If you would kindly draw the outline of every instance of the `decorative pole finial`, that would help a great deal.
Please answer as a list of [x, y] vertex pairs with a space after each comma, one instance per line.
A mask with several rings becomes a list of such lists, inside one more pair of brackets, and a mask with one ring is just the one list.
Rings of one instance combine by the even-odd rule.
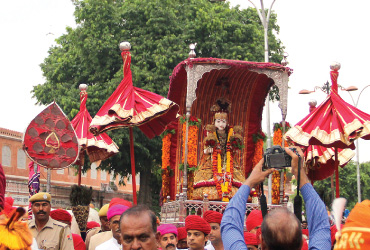
[[330, 69], [334, 71], [338, 71], [341, 67], [341, 64], [338, 62], [332, 62], [330, 66]]
[[123, 42], [121, 42], [119, 46], [120, 50], [123, 51], [127, 51], [131, 49], [131, 46], [129, 42], [125, 41]]
[[309, 104], [309, 111], [310, 113], [314, 110], [316, 109], [317, 101], [315, 99], [311, 99], [308, 104]]
[[84, 84], [80, 84], [79, 87], [80, 91], [86, 91], [88, 87], [88, 85], [83, 83]]
[[195, 50], [197, 43], [192, 44], [194, 43], [190, 44], [189, 46], [190, 50], [189, 54], [189, 58], [195, 58], [196, 55]]
[[330, 75], [332, 83], [331, 90], [337, 93], [338, 91], [338, 84], [337, 82], [339, 74], [338, 70], [341, 68], [341, 64], [338, 62], [332, 62], [330, 66], [331, 72], [330, 70]]
[[287, 66], [289, 62], [287, 61], [287, 57], [290, 55], [286, 52], [284, 52], [282, 61], [281, 62], [282, 67], [283, 66]]

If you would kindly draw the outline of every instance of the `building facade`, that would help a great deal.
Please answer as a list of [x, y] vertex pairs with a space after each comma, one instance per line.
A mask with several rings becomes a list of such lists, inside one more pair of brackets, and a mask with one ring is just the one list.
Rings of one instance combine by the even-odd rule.
[[[31, 161], [26, 155], [22, 148], [22, 143], [23, 133], [3, 128], [0, 128], [0, 163], [2, 164], [6, 178], [6, 196], [10, 196], [14, 198], [14, 206], [27, 206], [29, 195], [28, 187], [29, 165]], [[127, 177], [114, 176], [113, 172], [110, 174], [106, 171], [102, 171], [98, 168], [97, 164], [93, 163], [90, 170], [81, 176], [81, 184], [92, 187], [94, 191], [92, 203], [97, 207], [101, 207], [104, 204], [108, 203], [114, 197], [119, 197], [128, 200], [132, 200], [132, 186], [131, 181], [127, 181]], [[57, 170], [50, 170], [51, 174], [51, 184], [52, 208], [70, 208], [69, 197], [71, 186], [78, 183], [78, 170], [73, 167]], [[40, 191], [46, 191], [47, 177], [47, 168], [40, 167], [40, 179], [41, 187]], [[139, 190], [140, 182], [139, 174], [136, 177], [137, 190]], [[121, 177], [126, 185], [118, 185]]]

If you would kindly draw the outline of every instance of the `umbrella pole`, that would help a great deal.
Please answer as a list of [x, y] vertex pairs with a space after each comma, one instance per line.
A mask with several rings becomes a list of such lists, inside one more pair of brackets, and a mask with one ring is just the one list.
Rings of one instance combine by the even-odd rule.
[[338, 150], [339, 149], [335, 148], [335, 164], [336, 180], [336, 198], [339, 198], [340, 197], [339, 184], [339, 171], [338, 164], [339, 166], [338, 155]]
[[129, 128], [130, 138], [130, 149], [131, 163], [132, 181], [133, 199], [134, 205], [137, 205], [137, 201], [136, 186], [136, 177], [134, 152], [134, 145], [133, 132], [133, 128], [131, 127]]
[[82, 167], [83, 166], [79, 165], [78, 174], [78, 186], [82, 185], [81, 184], [82, 169]]

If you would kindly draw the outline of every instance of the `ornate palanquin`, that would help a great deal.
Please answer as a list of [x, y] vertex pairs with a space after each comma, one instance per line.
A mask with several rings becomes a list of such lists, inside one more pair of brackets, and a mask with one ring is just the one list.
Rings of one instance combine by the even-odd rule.
[[[288, 78], [292, 70], [279, 64], [251, 62], [213, 58], [193, 58], [195, 55], [194, 51], [191, 51], [188, 59], [183, 61], [176, 66], [170, 78], [170, 83], [168, 95], [168, 99], [177, 103], [180, 107], [179, 115], [193, 116], [202, 120], [202, 125], [199, 131], [199, 145], [203, 144], [204, 125], [213, 123], [210, 108], [213, 103], [220, 97], [224, 97], [230, 100], [232, 104], [231, 111], [228, 122], [234, 126], [239, 125], [243, 127], [244, 147], [239, 156], [240, 161], [246, 175], [251, 171], [253, 166], [252, 159], [254, 154], [255, 146], [253, 139], [253, 135], [261, 131], [261, 127], [262, 113], [266, 98], [271, 87], [275, 84], [279, 90], [280, 101], [279, 105], [282, 115], [282, 119], [284, 122], [287, 112]], [[171, 137], [170, 163], [170, 167], [174, 173], [170, 182], [170, 194], [171, 200], [175, 200], [175, 195], [179, 193], [187, 192], [187, 156], [182, 163], [182, 146], [181, 126], [176, 126], [176, 133]], [[198, 160], [200, 159], [201, 151], [204, 147], [199, 146]], [[179, 165], [183, 166], [183, 171], [179, 171]], [[185, 155], [187, 155], [187, 146], [185, 143]], [[188, 126], [186, 126], [186, 136], [188, 136]]]

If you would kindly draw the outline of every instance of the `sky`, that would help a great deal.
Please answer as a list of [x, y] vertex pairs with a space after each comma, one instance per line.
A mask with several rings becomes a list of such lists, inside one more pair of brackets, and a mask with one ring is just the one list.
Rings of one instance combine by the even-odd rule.
[[[280, 31], [277, 35], [285, 47], [285, 52], [289, 53], [288, 66], [294, 70], [289, 81], [288, 112], [287, 121], [294, 125], [308, 114], [308, 102], [312, 99], [316, 99], [319, 105], [325, 98], [326, 94], [318, 91], [309, 95], [298, 95], [299, 90], [304, 89], [313, 90], [315, 86], [320, 86], [330, 79], [330, 64], [334, 61], [340, 62], [342, 67], [339, 72], [338, 83], [344, 87], [354, 85], [358, 87], [359, 91], [352, 92], [355, 101], [362, 88], [370, 84], [370, 80], [366, 76], [368, 66], [366, 62], [370, 55], [370, 51], [366, 49], [370, 43], [370, 32], [368, 28], [368, 10], [370, 6], [370, 1], [364, 0], [351, 1], [333, 0], [312, 0], [308, 1], [296, 0], [276, 0], [272, 9], [277, 14]], [[16, 1], [0, 1], [0, 29], [2, 36], [0, 43], [0, 127], [17, 131], [24, 132], [29, 123], [44, 107], [35, 105], [36, 101], [30, 93], [34, 85], [41, 84], [45, 81], [39, 66], [47, 55], [48, 48], [55, 43], [55, 39], [65, 33], [66, 26], [75, 27], [73, 12], [75, 8], [70, 0], [18, 0]], [[365, 153], [370, 150], [370, 141], [360, 140], [360, 162], [370, 161], [370, 154]], [[370, 107], [366, 101], [370, 96], [370, 88], [364, 90], [359, 101], [358, 108], [370, 114]], [[271, 103], [270, 118], [271, 123], [281, 121], [281, 113], [276, 103]], [[228, 0], [232, 6], [238, 5], [242, 8], [246, 8], [251, 5], [248, 0]], [[338, 91], [345, 101], [352, 103], [349, 93], [344, 91]], [[270, 8], [271, 0], [265, 0], [265, 8]], [[264, 113], [263, 128], [266, 131], [266, 119]], [[259, 8], [261, 1], [252, 0]]]

